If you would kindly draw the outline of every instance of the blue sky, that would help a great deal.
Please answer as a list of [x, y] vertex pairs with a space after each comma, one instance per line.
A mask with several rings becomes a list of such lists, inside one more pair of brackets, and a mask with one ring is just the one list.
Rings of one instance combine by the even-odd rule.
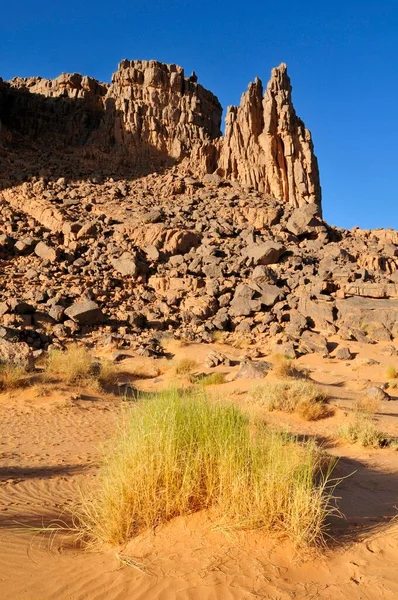
[[216, 94], [224, 107], [238, 103], [249, 82], [257, 75], [266, 83], [272, 67], [286, 61], [293, 86], [293, 97], [296, 109], [312, 132], [321, 172], [324, 215], [330, 223], [343, 227], [398, 227], [398, 197], [396, 177], [398, 172], [398, 0], [360, 1], [286, 0], [282, 2], [269, 1], [181, 0], [126, 1], [122, 0], [20, 0], [3, 3], [0, 33], [0, 76], [7, 80], [15, 75], [54, 77], [61, 72], [81, 72], [107, 82], [121, 58], [153, 59], [182, 65], [188, 74], [195, 69], [200, 82]]

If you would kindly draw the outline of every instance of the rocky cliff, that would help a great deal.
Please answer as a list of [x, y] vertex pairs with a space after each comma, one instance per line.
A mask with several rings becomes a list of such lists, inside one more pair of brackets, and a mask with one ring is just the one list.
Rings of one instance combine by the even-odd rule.
[[122, 155], [124, 167], [158, 168], [185, 159], [194, 174], [217, 173], [226, 179], [235, 181], [271, 195], [279, 201], [296, 207], [308, 203], [322, 206], [318, 169], [310, 133], [296, 115], [292, 102], [290, 81], [284, 64], [274, 70], [264, 96], [261, 81], [256, 80], [242, 98], [241, 106], [228, 108], [225, 137], [220, 132], [222, 108], [216, 97], [198, 83], [195, 73], [187, 79], [182, 68], [153, 61], [133, 61], [123, 60], [109, 85], [78, 74], [63, 74], [54, 80], [38, 78], [16, 78], [0, 85], [0, 121], [3, 127], [0, 140], [11, 142], [31, 140], [59, 147], [83, 148], [87, 153], [98, 158], [98, 152], [107, 152], [116, 169]]
[[[295, 114], [285, 65], [275, 68], [265, 93], [259, 79], [250, 85], [239, 108], [229, 109], [225, 137], [220, 136], [221, 108], [216, 98], [197, 83], [195, 74], [186, 79], [181, 68], [153, 62], [123, 61], [110, 85], [77, 75], [63, 75], [52, 81], [36, 78], [0, 82], [0, 118], [2, 122], [0, 150], [0, 361], [13, 359], [17, 351], [24, 357], [82, 338], [92, 345], [112, 345], [157, 355], [162, 352], [158, 342], [164, 334], [208, 343], [219, 336], [228, 343], [260, 344], [292, 357], [315, 351], [327, 356], [334, 346], [327, 342], [331, 333], [346, 342], [386, 343], [386, 353], [397, 353], [391, 342], [398, 338], [398, 235], [394, 230], [348, 231], [330, 227], [321, 217], [319, 177], [310, 134]], [[352, 359], [349, 348], [341, 347], [341, 359]]]
[[295, 207], [308, 203], [314, 203], [321, 206], [321, 193], [317, 160], [315, 156], [310, 132], [296, 115], [291, 98], [291, 86], [285, 63], [274, 69], [264, 95], [261, 81], [257, 78], [242, 97], [240, 107], [230, 107], [227, 114], [225, 138], [223, 142], [219, 164], [218, 173], [226, 177], [249, 185]]

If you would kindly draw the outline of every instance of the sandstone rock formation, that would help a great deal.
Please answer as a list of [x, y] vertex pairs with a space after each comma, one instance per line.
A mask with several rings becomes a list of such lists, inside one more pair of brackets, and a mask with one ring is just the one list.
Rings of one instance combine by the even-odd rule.
[[319, 178], [310, 135], [295, 114], [285, 65], [275, 69], [264, 97], [260, 80], [251, 85], [239, 108], [229, 109], [226, 136], [220, 137], [219, 126], [221, 111], [217, 99], [176, 67], [149, 61], [122, 62], [110, 85], [77, 75], [63, 75], [53, 81], [34, 78], [0, 83], [0, 359], [24, 360], [53, 346], [61, 347], [78, 336], [92, 344], [109, 344], [159, 356], [161, 335], [207, 342], [220, 335], [228, 342], [240, 337], [249, 343], [272, 344], [289, 357], [310, 352], [329, 353], [327, 335], [338, 333], [346, 350], [349, 340], [389, 343], [398, 337], [398, 233], [391, 230], [349, 231], [328, 226], [321, 217]]
[[228, 109], [225, 137], [221, 137], [220, 129], [222, 108], [214, 95], [198, 84], [195, 77], [185, 78], [183, 68], [154, 61], [133, 61], [123, 60], [109, 85], [78, 74], [63, 74], [53, 80], [39, 78], [16, 78], [8, 83], [0, 81], [0, 140], [30, 140], [83, 149], [85, 159], [92, 158], [98, 166], [101, 153], [108, 152], [105, 162], [132, 170], [148, 171], [187, 158], [188, 169], [199, 175], [216, 172], [223, 177], [268, 193], [282, 203], [288, 203], [296, 207], [310, 202], [322, 206], [318, 169], [310, 133], [295, 113], [291, 97], [291, 87], [285, 64], [274, 69], [264, 97], [261, 82], [257, 79], [243, 96], [241, 106]]
[[274, 69], [264, 95], [261, 81], [257, 78], [242, 97], [240, 107], [230, 107], [227, 114], [225, 138], [223, 143], [217, 172], [223, 176], [252, 186], [296, 207], [306, 203], [313, 203], [321, 207], [321, 194], [317, 161], [313, 149], [311, 134], [302, 121], [296, 116], [291, 97], [291, 86], [285, 63]]

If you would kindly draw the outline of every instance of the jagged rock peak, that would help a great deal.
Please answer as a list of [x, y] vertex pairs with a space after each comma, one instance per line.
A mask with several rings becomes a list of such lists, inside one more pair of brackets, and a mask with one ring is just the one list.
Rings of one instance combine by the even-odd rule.
[[296, 207], [312, 202], [321, 207], [321, 193], [317, 160], [314, 153], [311, 133], [297, 116], [294, 109], [291, 96], [291, 85], [286, 66], [283, 62], [279, 67], [274, 68], [264, 96], [262, 84], [258, 78], [249, 85], [248, 91], [243, 94], [240, 107], [229, 107], [226, 119], [226, 130], [218, 166], [218, 173], [224, 176], [252, 186]]
[[145, 172], [186, 159], [190, 170], [199, 176], [215, 172], [222, 176], [274, 196], [278, 201], [296, 207], [306, 204], [321, 206], [321, 192], [318, 168], [310, 132], [296, 115], [292, 102], [290, 81], [285, 63], [274, 69], [264, 94], [262, 82], [257, 77], [243, 94], [240, 107], [228, 107], [225, 136], [220, 131], [222, 108], [216, 96], [199, 84], [195, 72], [188, 78], [181, 67], [152, 60], [124, 60], [120, 63], [110, 85], [76, 73], [62, 74], [54, 80], [39, 78], [17, 78], [0, 84], [0, 120], [3, 140], [19, 136], [20, 142], [32, 139], [47, 145], [50, 139], [53, 146], [79, 148], [97, 159], [106, 152], [116, 170], [118, 164]]

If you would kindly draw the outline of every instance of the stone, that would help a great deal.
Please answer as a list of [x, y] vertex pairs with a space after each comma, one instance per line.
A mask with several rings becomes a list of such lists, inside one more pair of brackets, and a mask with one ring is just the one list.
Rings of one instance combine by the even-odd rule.
[[[99, 306], [93, 301], [88, 300], [74, 303], [73, 305], [65, 309], [65, 315], [69, 318], [74, 322], [80, 325], [96, 325], [102, 323], [104, 320], [104, 316]], [[66, 326], [66, 323], [63, 324]]]
[[252, 259], [256, 265], [269, 265], [278, 263], [280, 257], [284, 254], [285, 250], [284, 246], [275, 242], [269, 242], [261, 244], [253, 244], [247, 248], [247, 253], [248, 257]]
[[33, 251], [34, 247], [36, 243], [34, 239], [30, 237], [29, 237], [19, 240], [15, 243], [14, 248], [18, 253], [23, 254], [28, 254]]
[[309, 204], [295, 209], [286, 224], [286, 228], [292, 233], [297, 236], [309, 234], [313, 232], [314, 228], [321, 226], [323, 225], [320, 219], [320, 210], [318, 205], [314, 204]]
[[313, 353], [319, 353], [323, 357], [329, 357], [329, 352], [327, 346], [326, 338], [323, 336], [321, 334], [309, 331], [304, 331], [301, 336], [299, 344], [299, 351], [304, 354]]
[[57, 260], [57, 252], [55, 248], [49, 247], [46, 243], [42, 242], [39, 242], [35, 247], [35, 254], [42, 259], [51, 262], [53, 262]]
[[340, 347], [336, 350], [335, 357], [339, 360], [351, 360], [353, 357], [348, 347]]
[[391, 397], [386, 391], [381, 388], [377, 386], [369, 386], [365, 388], [365, 392], [368, 398], [374, 399], [378, 401], [390, 401]]
[[34, 367], [34, 361], [32, 351], [26, 342], [12, 342], [0, 337], [0, 363], [11, 363], [24, 368], [30, 372]]
[[206, 368], [212, 368], [216, 367], [220, 365], [228, 366], [228, 368], [231, 364], [231, 361], [223, 354], [219, 352], [215, 351], [211, 351], [207, 356], [204, 364]]
[[236, 375], [235, 379], [263, 379], [266, 375], [272, 368], [273, 365], [271, 363], [264, 361], [254, 361], [248, 358], [246, 358], [241, 362], [239, 370]]
[[111, 263], [115, 270], [120, 274], [124, 276], [128, 276], [134, 278], [138, 275], [138, 267], [137, 262], [135, 256], [128, 252], [124, 252], [119, 258], [111, 259]]

